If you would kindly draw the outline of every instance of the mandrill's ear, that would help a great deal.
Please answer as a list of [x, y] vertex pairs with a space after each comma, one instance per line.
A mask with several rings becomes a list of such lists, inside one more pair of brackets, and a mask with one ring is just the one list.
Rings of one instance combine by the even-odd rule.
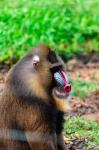
[[40, 57], [38, 55], [34, 55], [32, 60], [33, 66], [37, 66], [40, 61]]

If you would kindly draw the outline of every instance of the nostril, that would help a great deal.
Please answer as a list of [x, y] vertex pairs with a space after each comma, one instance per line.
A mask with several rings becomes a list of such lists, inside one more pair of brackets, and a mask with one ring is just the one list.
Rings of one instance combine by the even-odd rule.
[[72, 87], [71, 86], [69, 83], [66, 83], [64, 87], [64, 89], [67, 93], [71, 92]]

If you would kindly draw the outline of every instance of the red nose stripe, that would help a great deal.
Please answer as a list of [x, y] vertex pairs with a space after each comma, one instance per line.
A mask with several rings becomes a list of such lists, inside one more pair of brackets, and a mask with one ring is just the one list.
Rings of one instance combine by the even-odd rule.
[[68, 83], [68, 79], [66, 75], [62, 70], [60, 73], [60, 74], [65, 81], [65, 84]]
[[68, 78], [64, 72], [62, 70], [60, 73], [61, 76], [64, 80], [64, 89], [66, 93], [67, 91], [67, 93], [71, 92], [71, 85], [69, 83]]

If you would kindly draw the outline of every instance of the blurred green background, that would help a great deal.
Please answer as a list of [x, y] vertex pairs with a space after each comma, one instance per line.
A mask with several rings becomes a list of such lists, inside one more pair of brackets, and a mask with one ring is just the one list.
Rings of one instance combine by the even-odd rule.
[[[11, 66], [14, 63], [21, 57], [30, 49], [34, 47], [40, 43], [46, 43], [58, 52], [62, 56], [65, 61], [77, 55], [86, 54], [90, 54], [94, 52], [99, 53], [99, 0], [0, 0], [0, 64], [7, 65]], [[71, 118], [67, 118], [65, 126], [65, 133], [67, 137], [76, 136], [77, 134], [82, 137], [89, 139], [87, 145], [89, 147], [97, 146], [99, 149], [99, 123], [86, 121], [79, 117], [73, 117]], [[78, 78], [72, 80], [71, 77], [71, 82], [73, 87], [73, 91], [71, 95], [79, 97], [80, 99], [84, 99], [85, 97], [90, 95], [94, 91], [99, 91], [98, 74], [97, 72], [97, 79], [93, 72], [94, 78], [87, 80], [83, 79], [85, 78], [80, 78], [81, 73], [76, 69], [78, 72]], [[86, 76], [89, 76], [88, 72]], [[85, 73], [87, 72], [82, 72]]]
[[18, 60], [21, 56], [23, 56], [26, 51], [32, 47], [37, 45], [39, 43], [46, 43], [52, 47], [61, 54], [64, 59], [68, 59], [74, 57], [72, 56], [78, 55], [82, 53], [86, 53], [99, 52], [99, 0], [59, 0], [52, 0], [48, 1], [42, 0], [20, 0], [3, 0], [1, 1], [0, 2], [0, 62], [4, 64], [11, 64]]

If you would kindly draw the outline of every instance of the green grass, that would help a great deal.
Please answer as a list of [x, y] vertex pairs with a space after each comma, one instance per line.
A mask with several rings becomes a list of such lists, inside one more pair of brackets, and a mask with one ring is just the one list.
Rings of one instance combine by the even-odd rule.
[[54, 48], [61, 54], [63, 58], [69, 58], [73, 56], [78, 53], [82, 53], [86, 51], [91, 52], [94, 50], [99, 52], [99, 16], [99, 0], [72, 0], [74, 1], [66, 0], [60, 0], [62, 1], [54, 0], [47, 1], [43, 0], [28, 0], [30, 1], [24, 0], [4, 0], [0, 1], [0, 62], [4, 63], [5, 64], [10, 64], [12, 63], [21, 57], [27, 50], [28, 49], [36, 45], [41, 42], [47, 43], [48, 44]]
[[90, 81], [80, 80], [72, 80], [72, 84], [71, 82], [73, 88], [72, 91], [72, 95], [75, 96], [82, 98], [83, 98], [89, 95], [93, 92], [95, 91], [99, 91], [99, 83], [98, 82], [94, 82], [89, 80]]
[[[88, 139], [88, 143], [85, 144], [85, 149], [88, 149], [92, 147], [96, 147], [99, 148], [99, 124], [95, 122], [86, 120], [81, 117], [67, 117], [66, 120], [65, 127], [65, 131], [64, 129], [66, 137], [69, 137], [67, 138], [72, 139], [72, 137], [81, 137], [87, 139]], [[71, 83], [73, 87], [72, 95], [75, 96], [82, 98], [84, 98], [89, 95], [94, 91], [99, 91], [99, 83], [97, 82], [90, 81], [78, 80], [72, 80], [72, 83]]]
[[95, 146], [97, 146], [99, 149], [99, 124], [95, 122], [91, 121], [88, 121], [84, 119], [81, 117], [67, 117], [66, 119], [65, 128], [64, 126], [65, 135], [66, 137], [70, 137], [74, 136], [73, 137], [77, 136], [86, 138], [87, 140], [88, 138], [88, 142], [87, 145], [84, 146], [87, 146], [89, 148]]

